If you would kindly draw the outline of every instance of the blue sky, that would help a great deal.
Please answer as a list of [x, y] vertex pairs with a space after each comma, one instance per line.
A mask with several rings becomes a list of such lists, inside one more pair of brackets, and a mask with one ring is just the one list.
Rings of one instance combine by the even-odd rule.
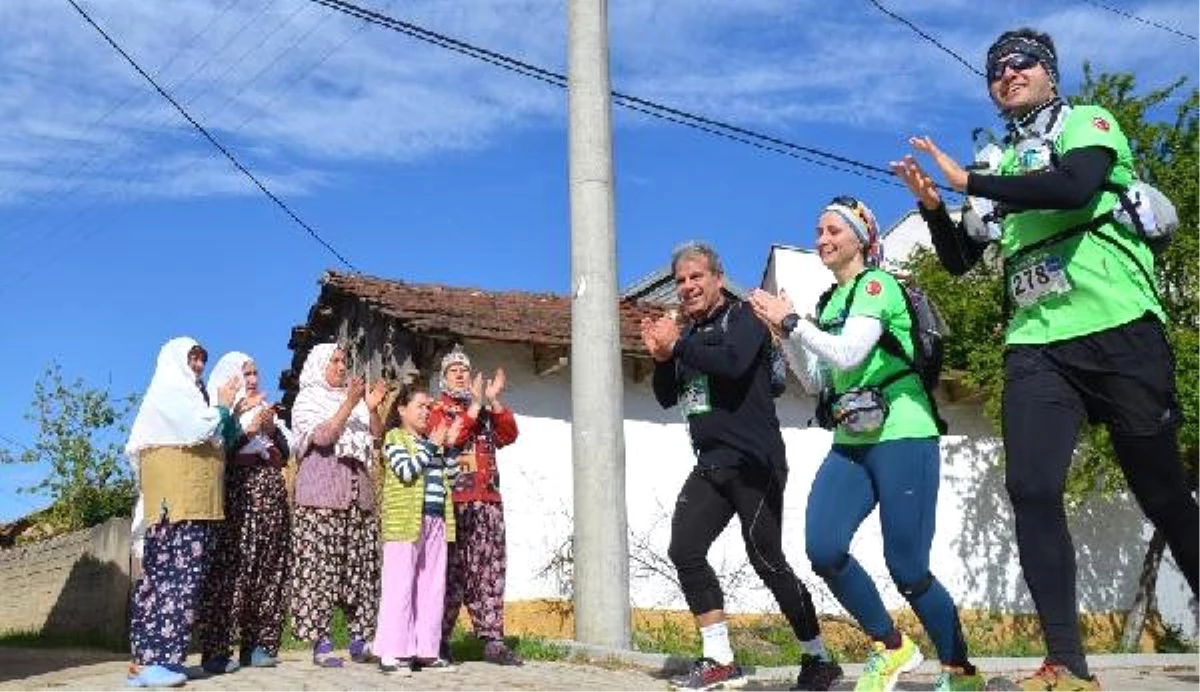
[[[305, 320], [323, 270], [342, 266], [261, 194], [165, 103], [63, 0], [5, 0], [0, 5], [0, 305], [7, 326], [0, 366], [0, 445], [28, 444], [37, 432], [24, 417], [37, 376], [54, 360], [66, 374], [120, 394], [144, 390], [159, 346], [174, 335], [196, 336], [215, 358], [233, 348], [255, 356], [271, 393], [289, 360], [288, 329]], [[570, 282], [565, 91], [361, 22], [303, 0], [192, 0], [172, 2], [81, 1], [96, 21], [313, 228], [365, 273], [416, 282], [565, 293]], [[952, 153], [967, 158], [972, 127], [998, 125], [980, 77], [868, 3], [797, 0], [627, 0], [609, 4], [613, 88], [879, 166], [902, 154], [909, 134], [930, 134]], [[913, 205], [902, 188], [823, 168], [618, 109], [614, 134], [619, 280], [623, 286], [663, 265], [673, 245], [693, 237], [717, 244], [736, 283], [757, 285], [771, 242], [810, 246], [814, 211], [829, 197], [846, 191], [867, 200], [886, 227]], [[1085, 59], [1100, 71], [1133, 71], [1144, 89], [1184, 76], [1197, 85], [1197, 43], [1082, 2], [917, 0], [887, 4], [976, 66], [997, 33], [1023, 24], [1054, 35], [1067, 93], [1076, 88]], [[561, 0], [363, 0], [360, 5], [566, 74], [566, 4]], [[1195, 35], [1199, 11], [1192, 0], [1110, 1], [1108, 5]], [[45, 473], [39, 466], [0, 466], [0, 522], [40, 507], [46, 500], [14, 492]]]

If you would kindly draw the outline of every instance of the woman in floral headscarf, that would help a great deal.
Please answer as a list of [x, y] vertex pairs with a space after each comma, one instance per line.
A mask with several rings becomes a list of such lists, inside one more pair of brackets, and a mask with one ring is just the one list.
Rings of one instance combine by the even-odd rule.
[[350, 656], [357, 662], [368, 661], [367, 642], [373, 638], [379, 594], [379, 547], [375, 492], [369, 470], [384, 426], [377, 410], [387, 391], [381, 380], [368, 392], [362, 378], [349, 378], [344, 350], [333, 344], [320, 344], [310, 351], [300, 375], [300, 390], [292, 409], [292, 424], [298, 468], [293, 521], [292, 627], [298, 639], [314, 642], [313, 661], [323, 667], [342, 667], [342, 659], [333, 655], [330, 624], [333, 607], [342, 607], [351, 637]]
[[183, 685], [187, 679], [185, 661], [200, 588], [209, 564], [215, 525], [224, 519], [224, 452], [243, 434], [231, 411], [239, 382], [235, 376], [220, 384], [216, 405], [212, 405], [201, 378], [208, 354], [193, 338], [181, 337], [168, 341], [159, 352], [156, 369], [133, 422], [125, 449], [139, 482], [139, 496], [133, 531], [133, 556], [141, 559], [141, 574], [132, 590], [130, 608], [130, 641], [133, 657], [127, 684], [136, 687], [162, 687]]
[[[226, 521], [217, 531], [216, 547], [201, 606], [199, 637], [203, 645], [202, 668], [218, 675], [242, 666], [267, 667], [276, 665], [284, 620], [290, 529], [289, 503], [282, 472], [289, 455], [289, 433], [276, 418], [275, 411], [260, 391], [257, 363], [244, 353], [230, 352], [219, 359], [210, 376], [210, 386], [236, 376], [243, 382], [234, 399], [240, 424], [247, 429], [258, 428], [258, 434], [245, 436], [226, 456]], [[241, 651], [237, 662], [231, 661], [233, 633], [240, 632]]]

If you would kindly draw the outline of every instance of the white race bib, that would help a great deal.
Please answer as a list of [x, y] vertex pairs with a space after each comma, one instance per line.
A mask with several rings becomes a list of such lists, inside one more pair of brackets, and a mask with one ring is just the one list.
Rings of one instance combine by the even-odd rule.
[[681, 412], [685, 419], [693, 415], [705, 414], [711, 412], [710, 389], [707, 375], [701, 374], [696, 374], [685, 384], [680, 396], [680, 404]]
[[1028, 307], [1051, 295], [1065, 295], [1074, 288], [1066, 274], [1064, 265], [1060, 257], [1053, 256], [1039, 257], [1034, 261], [1014, 270], [1008, 278], [1010, 296], [1017, 307]]

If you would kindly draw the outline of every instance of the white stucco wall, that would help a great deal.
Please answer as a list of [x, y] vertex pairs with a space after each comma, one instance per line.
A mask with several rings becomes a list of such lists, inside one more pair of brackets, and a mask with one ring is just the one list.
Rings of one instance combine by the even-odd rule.
[[[468, 343], [474, 366], [490, 371], [503, 365], [510, 381], [506, 399], [517, 414], [521, 437], [499, 453], [509, 550], [507, 600], [564, 596], [552, 570], [546, 569], [571, 534], [572, 487], [569, 368], [541, 378], [533, 373], [527, 347]], [[1031, 613], [1032, 603], [1019, 574], [1010, 513], [990, 427], [974, 407], [947, 406], [943, 411], [955, 434], [944, 438], [940, 497], [932, 558], [933, 571], [962, 605]], [[675, 410], [662, 411], [654, 400], [648, 379], [640, 384], [625, 378], [626, 475], [631, 553], [631, 592], [635, 607], [686, 608], [666, 556], [674, 498], [694, 463], [683, 423]], [[1083, 609], [1097, 611], [1126, 608], [1134, 591], [1149, 528], [1130, 499], [1090, 505], [1071, 518], [1079, 559], [1079, 593]], [[841, 612], [830, 593], [809, 569], [804, 551], [804, 510], [809, 487], [830, 442], [829, 432], [803, 427], [813, 411], [795, 384], [778, 402], [791, 472], [785, 496], [785, 551], [794, 569], [811, 589], [820, 612]], [[736, 519], [711, 550], [710, 562], [737, 586], [727, 590], [727, 608], [733, 612], [778, 612], [769, 594], [747, 566]], [[851, 547], [856, 557], [874, 577], [891, 609], [905, 605], [887, 576], [876, 512], [862, 526]], [[1159, 605], [1168, 621], [1181, 626], [1190, 637], [1197, 630], [1187, 607], [1188, 587], [1169, 559], [1164, 564], [1158, 587]]]

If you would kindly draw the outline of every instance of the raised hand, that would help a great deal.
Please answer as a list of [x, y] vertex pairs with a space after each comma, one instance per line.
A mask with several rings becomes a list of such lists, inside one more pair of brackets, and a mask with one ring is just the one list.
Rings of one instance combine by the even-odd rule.
[[241, 385], [241, 376], [235, 374], [218, 387], [218, 403], [223, 406], [229, 408], [233, 405], [234, 399]]
[[[656, 361], [663, 362], [670, 360], [674, 346], [679, 339], [679, 326], [670, 314], [665, 314], [653, 321], [643, 320], [642, 333], [642, 341], [647, 343], [647, 347]], [[647, 341], [647, 331], [649, 336], [649, 341]]]
[[458, 438], [464, 424], [464, 418], [461, 416], [456, 416], [446, 432], [444, 446]]
[[653, 355], [657, 349], [657, 341], [654, 330], [654, 320], [648, 317], [644, 317], [641, 321], [640, 326], [641, 337], [646, 350]]
[[483, 372], [477, 372], [470, 385], [470, 393], [474, 403], [481, 403], [483, 396], [484, 389], [483, 376]]
[[917, 162], [911, 154], [905, 156], [899, 161], [890, 162], [890, 169], [903, 181], [914, 196], [923, 207], [930, 210], [935, 209], [942, 204], [941, 195], [934, 180]]
[[949, 185], [954, 189], [961, 192], [966, 190], [968, 176], [967, 171], [952, 158], [941, 150], [930, 137], [914, 137], [909, 138], [910, 145], [918, 151], [929, 155], [940, 170]]
[[363, 398], [366, 390], [365, 381], [360, 377], [352, 377], [347, 388], [347, 400], [356, 403]]
[[[428, 434], [428, 440], [433, 444], [440, 447], [445, 445], [445, 443], [448, 438], [448, 432], [449, 430], [446, 419], [442, 419]], [[456, 423], [459, 421], [456, 417]]]
[[505, 371], [501, 368], [497, 368], [493, 378], [488, 381], [485, 393], [486, 398], [490, 402], [497, 402], [499, 396], [505, 388], [506, 382]]
[[258, 416], [260, 424], [261, 431], [268, 435], [274, 434], [276, 427], [276, 418], [274, 409], [270, 406], [265, 406]]
[[750, 299], [751, 306], [757, 317], [773, 330], [778, 330], [784, 318], [789, 314], [795, 312], [793, 303], [785, 290], [781, 290], [777, 296], [761, 289], [755, 289], [752, 293]]
[[383, 401], [387, 393], [387, 382], [379, 379], [365, 396], [366, 405], [371, 410], [376, 410]]

